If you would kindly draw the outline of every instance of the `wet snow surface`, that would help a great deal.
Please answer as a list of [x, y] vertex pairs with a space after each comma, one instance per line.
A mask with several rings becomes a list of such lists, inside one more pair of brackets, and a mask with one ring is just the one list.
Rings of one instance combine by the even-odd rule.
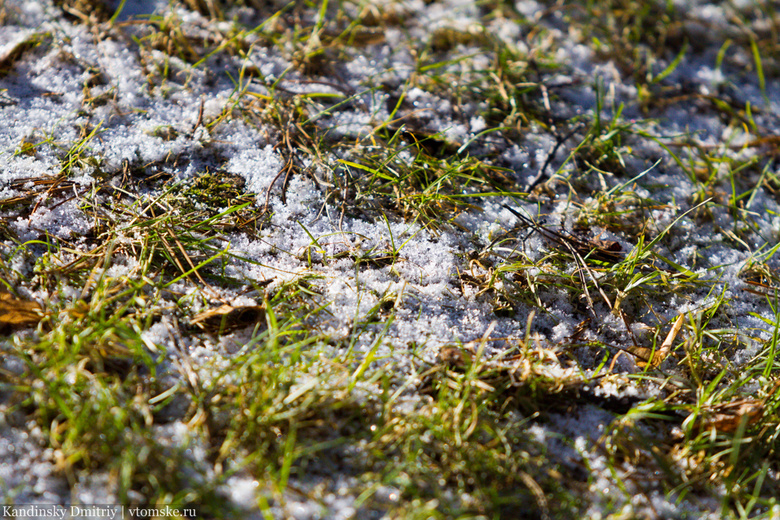
[[[560, 10], [531, 0], [515, 3], [520, 19], [484, 19], [477, 4], [463, 1], [386, 3], [382, 9], [398, 14], [378, 41], [346, 49], [326, 72], [294, 63], [293, 52], [251, 35], [243, 57], [221, 51], [201, 64], [138, 45], [131, 36], [149, 37], [149, 28], [128, 21], [173, 9], [185, 32], [209, 42], [231, 25], [165, 2], [127, 2], [119, 30], [77, 23], [49, 2], [6, 1], [8, 16], [0, 32], [0, 57], [22, 52], [0, 79], [0, 198], [11, 199], [33, 188], [32, 179], [53, 178], [62, 172], [64, 154], [91, 133], [82, 160], [68, 170], [68, 191], [36, 196], [33, 208], [4, 207], [4, 257], [17, 276], [11, 282], [19, 294], [47, 305], [80, 297], [81, 287], [63, 286], [55, 293], [34, 284], [35, 266], [46, 249], [31, 247], [21, 255], [18, 244], [45, 240], [67, 243], [56, 263], [65, 264], [75, 257], [66, 250], [88, 251], [94, 245], [94, 221], [79, 199], [103, 182], [119, 188], [123, 171], [146, 168], [145, 176], [163, 172], [170, 183], [193, 183], [207, 171], [220, 170], [243, 178], [259, 212], [269, 197], [269, 217], [255, 235], [225, 231], [223, 246], [235, 253], [224, 274], [246, 282], [242, 287], [220, 287], [185, 302], [192, 314], [218, 301], [242, 306], [263, 303], [251, 284], [272, 292], [286, 282], [308, 276], [329, 310], [313, 326], [336, 341], [349, 337], [355, 323], [388, 298], [396, 303], [394, 321], [387, 328], [381, 323], [357, 339], [355, 350], [367, 350], [382, 333], [379, 357], [390, 356], [399, 370], [423, 359], [433, 364], [442, 346], [476, 341], [491, 332], [485, 356], [494, 356], [525, 338], [529, 313], [531, 340], [547, 345], [565, 345], [583, 320], [598, 316], [566, 354], [579, 365], [553, 363], [545, 368], [558, 376], [598, 370], [606, 349], [582, 346], [600, 342], [616, 351], [634, 346], [625, 324], [591, 285], [593, 307], [560, 284], [548, 285], [497, 313], [494, 294], [460, 281], [464, 271], [483, 277], [492, 266], [468, 260], [481, 252], [497, 268], [521, 257], [528, 267], [519, 275], [500, 278], [496, 290], [527, 290], [547, 279], [543, 259], [553, 248], [545, 238], [522, 227], [504, 203], [556, 229], [577, 230], [585, 210], [601, 211], [596, 189], [630, 193], [619, 208], [630, 226], [611, 226], [593, 216], [583, 236], [614, 240], [628, 253], [643, 233], [647, 242], [665, 232], [652, 251], [669, 261], [669, 276], [683, 268], [697, 273], [699, 282], [676, 291], [653, 288], [644, 298], [634, 296], [623, 303], [637, 343], [650, 348], [655, 334], [659, 345], [679, 313], [689, 313], [693, 320], [722, 300], [728, 301], [712, 318], [711, 329], [729, 329], [722, 359], [737, 372], [771, 337], [776, 315], [763, 296], [746, 291], [746, 271], [757, 263], [771, 270], [780, 268], [780, 257], [771, 250], [780, 235], [778, 193], [758, 177], [777, 174], [777, 163], [767, 162], [767, 144], [753, 143], [757, 133], [770, 136], [780, 130], [780, 91], [775, 62], [765, 63], [766, 82], [761, 84], [748, 46], [732, 45], [721, 62], [718, 54], [727, 38], [743, 41], [732, 11], [750, 12], [750, 3], [673, 2], [687, 20], [681, 30], [695, 38], [677, 68], [650, 86], [680, 99], [645, 108], [634, 76], [611, 56], [598, 53], [584, 36], [570, 32]], [[283, 184], [286, 151], [278, 129], [230, 113], [241, 96], [259, 99], [274, 93], [288, 97], [303, 93], [352, 96], [345, 104], [323, 95], [305, 108], [329, 140], [370, 145], [370, 133], [383, 123], [407, 116], [418, 131], [503, 168], [517, 193], [536, 183], [529, 197], [479, 197], [450, 224], [435, 229], [391, 214], [386, 222], [378, 211], [346, 211], [328, 192], [341, 174], [336, 160], [354, 161], [350, 151], [298, 170]], [[446, 57], [468, 57], [443, 65], [442, 71], [474, 83], [494, 59], [475, 46], [481, 30], [521, 53], [538, 53], [540, 62], [555, 63], [537, 77], [547, 85], [547, 96], [538, 102], [553, 124], [525, 123], [521, 132], [481, 133], [499, 124], [487, 116], [488, 101], [477, 95], [456, 100], [431, 82], [413, 81], [419, 71], [413, 51], [449, 34], [473, 35], [442, 45]], [[574, 472], [588, 470], [588, 516], [621, 503], [642, 515], [659, 516], [717, 510], [718, 504], [665, 496], [663, 488], [627, 479], [629, 491], [618, 489], [596, 444], [616, 414], [591, 402], [529, 426], [530, 435], [547, 445], [551, 459]], [[40, 449], [39, 432], [29, 423], [5, 420], [0, 441], [0, 489], [15, 491], [17, 503], [79, 500], [103, 503], [114, 500], [108, 481], [97, 477], [71, 487], [55, 472], [51, 454]], [[627, 137], [620, 145], [626, 168], [618, 175], [590, 173], [581, 161], [565, 161], [587, 130], [556, 146], [580, 121], [592, 122], [599, 97], [607, 126], [622, 103], [621, 122], [657, 138]], [[297, 518], [348, 518], [355, 514], [355, 495], [350, 490], [352, 476], [346, 473], [324, 483], [332, 492], [325, 501], [307, 501], [304, 494], [288, 497], [287, 513]], [[627, 376], [640, 370], [635, 357], [623, 354], [612, 367], [615, 375], [589, 389], [595, 397], [636, 402], [664, 391], [655, 385], [630, 383]], [[692, 165], [693, 148], [669, 147], [682, 161], [679, 165], [664, 148], [673, 141], [716, 149], [723, 170], [756, 161], [734, 176], [722, 175], [707, 187], [681, 167]], [[187, 338], [194, 363], [212, 363], [248, 334], [240, 330], [224, 340]], [[224, 486], [237, 505], [251, 507], [257, 483], [239, 474]], [[737, 124], [707, 99], [715, 93], [751, 109], [752, 123]], [[171, 347], [167, 317], [144, 332], [148, 344]], [[395, 262], [355, 265], [355, 256], [398, 250]], [[239, 23], [254, 26], [271, 14], [240, 7], [233, 12]], [[159, 185], [138, 182], [137, 208], [162, 193]], [[176, 421], [157, 433], [175, 443], [190, 434]], [[112, 274], [133, 273], [134, 258], [127, 252], [117, 257]], [[651, 66], [657, 75], [675, 58], [679, 45]], [[320, 476], [294, 482], [299, 490], [318, 487]], [[672, 374], [679, 360], [668, 358], [659, 368]], [[578, 284], [576, 263], [560, 266]], [[733, 208], [729, 199], [758, 185]], [[531, 35], [529, 20], [544, 33]], [[706, 207], [685, 213], [712, 196]], [[41, 143], [28, 153], [23, 143]], [[753, 30], [766, 30], [759, 18]], [[252, 82], [240, 72], [253, 70]], [[204, 457], [192, 448], [195, 462]]]

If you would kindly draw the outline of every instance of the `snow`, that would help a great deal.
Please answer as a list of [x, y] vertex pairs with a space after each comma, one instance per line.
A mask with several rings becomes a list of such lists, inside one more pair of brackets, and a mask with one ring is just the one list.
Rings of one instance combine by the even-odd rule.
[[[50, 237], [79, 243], [95, 226], [81, 205], [78, 191], [101, 184], [100, 173], [153, 164], [185, 184], [209, 167], [242, 176], [246, 191], [256, 195], [255, 212], [270, 200], [269, 224], [253, 238], [239, 233], [226, 236], [231, 252], [250, 261], [232, 260], [224, 272], [248, 282], [271, 282], [268, 291], [306, 275], [317, 275], [318, 288], [331, 313], [322, 331], [336, 339], [348, 338], [354, 328], [384, 297], [397, 301], [395, 320], [384, 333], [382, 353], [410, 357], [409, 344], [422, 345], [429, 359], [441, 346], [479, 340], [495, 320], [490, 351], [524, 338], [527, 317], [535, 311], [534, 335], [555, 344], [566, 340], [583, 318], [565, 290], [550, 290], [536, 296], [541, 310], [520, 302], [510, 317], [498, 317], [473, 287], [459, 288], [456, 276], [469, 269], [466, 252], [488, 247], [494, 239], [508, 234], [519, 223], [501, 204], [512, 204], [528, 216], [568, 230], [575, 228], [577, 206], [568, 198], [530, 204], [506, 198], [480, 201], [482, 211], [463, 212], [455, 221], [466, 231], [447, 228], [435, 232], [416, 223], [345, 217], [309, 175], [292, 175], [281, 198], [285, 150], [272, 130], [231, 117], [211, 128], [204, 126], [222, 116], [236, 99], [236, 86], [221, 70], [238, 71], [252, 63], [263, 78], [253, 80], [248, 91], [267, 94], [269, 84], [277, 80], [288, 97], [295, 93], [349, 95], [351, 101], [332, 109], [326, 100], [311, 118], [332, 140], [367, 140], [394, 110], [383, 84], [400, 88], [415, 75], [416, 59], [399, 44], [409, 38], [427, 42], [434, 30], [453, 29], [474, 35], [479, 12], [474, 2], [455, 0], [427, 5], [420, 1], [406, 2], [404, 9], [420, 15], [407, 32], [388, 27], [385, 42], [344, 57], [343, 78], [308, 78], [292, 67], [288, 53], [257, 44], [243, 56], [209, 58], [224, 64], [211, 74], [155, 49], [143, 56], [133, 42], [112, 33], [97, 41], [87, 28], [63, 20], [49, 2], [5, 2], [19, 12], [19, 24], [0, 27], [0, 56], [35, 34], [52, 32], [53, 43], [33, 49], [0, 83], [4, 99], [0, 116], [0, 198], [10, 198], [31, 187], [12, 185], [15, 180], [57, 176], [62, 152], [78, 142], [84, 129], [100, 128], [84, 150], [99, 160], [99, 166], [82, 166], [73, 174], [74, 196], [52, 208], [43, 203], [27, 217], [17, 217], [9, 210], [3, 213], [21, 243]], [[721, 296], [730, 300], [729, 316], [716, 318], [745, 336], [745, 348], [731, 360], [737, 364], [750, 360], [770, 336], [775, 314], [762, 299], [743, 295], [740, 275], [756, 252], [769, 250], [780, 238], [780, 206], [776, 195], [759, 186], [745, 207], [754, 227], [736, 228], [723, 199], [711, 204], [713, 221], [700, 223], [692, 215], [676, 220], [692, 206], [693, 182], [668, 156], [659, 167], [637, 182], [636, 197], [651, 198], [649, 237], [669, 230], [669, 239], [659, 242], [656, 251], [725, 290], [709, 294], [706, 287], [657, 301], [657, 322], [644, 315], [631, 326], [640, 342], [651, 336], [650, 327], [668, 324], [679, 312], [695, 316], [716, 305]], [[694, 57], [686, 57], [666, 82], [674, 86], [688, 80], [705, 96], [728, 87], [737, 100], [755, 107], [757, 124], [778, 131], [780, 83], [770, 78], [763, 93], [754, 74], [736, 70], [733, 63], [751, 65], [752, 59], [733, 52], [734, 61], [716, 69], [713, 46]], [[559, 92], [570, 113], [592, 113], [596, 104], [594, 81], [603, 83], [605, 108], [638, 101], [638, 89], [613, 60], [602, 60], [583, 42], [566, 42], [553, 58], [566, 65], [558, 80], [572, 83]], [[589, 484], [600, 505], [620, 500], [604, 463], [591, 449], [614, 417], [596, 407], [587, 407], [573, 417], [556, 417], [548, 424], [531, 426], [529, 432], [540, 441], [566, 434], [575, 445], [549, 444], [558, 457], [579, 456], [599, 478]], [[456, 107], [452, 100], [421, 82], [405, 91], [404, 105], [394, 117], [414, 115], [421, 128], [460, 146], [489, 128], [478, 99]], [[722, 146], [723, 157], [737, 163], [752, 157], [751, 134], [692, 103], [670, 105], [642, 128], [656, 135], [690, 135], [704, 146]], [[35, 493], [52, 502], [68, 495], [45, 462], [30, 460], [31, 442], [20, 429], [3, 424], [0, 447], [0, 481], [21, 484], [12, 467], [36, 476]], [[495, 151], [495, 163], [510, 168], [521, 188], [533, 179], [558, 142], [534, 122], [519, 141], [505, 143]], [[499, 245], [493, 250], [535, 262], [550, 251], [543, 239], [534, 234]], [[728, 14], [722, 5], [674, 2], [705, 27], [714, 26], [730, 31]], [[566, 39], [561, 20], [545, 21], [543, 3], [519, 0], [514, 6], [525, 18], [547, 24], [549, 39]], [[524, 41], [521, 25], [494, 19], [489, 32], [526, 54], [533, 43]], [[624, 325], [594, 293], [595, 304], [606, 316], [590, 340], [612, 344]], [[169, 11], [168, 1], [128, 2], [119, 21]], [[353, 517], [356, 499], [347, 492], [326, 496], [325, 503], [333, 518]], [[165, 319], [142, 333], [148, 344], [163, 351], [175, 341]], [[229, 484], [235, 503], [249, 507], [258, 481], [236, 476]], [[92, 67], [101, 70], [104, 84], [92, 87], [91, 96], [107, 95], [109, 101], [87, 113], [84, 89]], [[650, 504], [635, 497], [632, 505], [664, 515], [679, 511], [671, 498], [652, 494]], [[345, 251], [353, 256], [396, 255], [390, 265], [354, 267], [354, 259], [326, 260]], [[183, 444], [192, 441], [191, 458], [203, 464], [203, 447], [187, 437], [184, 424], [174, 424], [163, 433]], [[312, 501], [289, 503], [288, 512], [296, 518], [317, 518], [322, 509]], [[643, 395], [634, 387], [613, 382], [599, 387], [597, 395], [632, 397]], [[105, 274], [124, 277], [138, 268], [137, 260], [124, 253]], [[209, 23], [201, 16], [179, 8], [175, 14], [188, 30], [201, 31]], [[659, 145], [644, 140], [633, 151], [645, 158], [665, 156]], [[449, 65], [466, 76], [491, 63], [487, 56], [475, 56], [472, 65]], [[631, 238], [595, 227], [593, 233], [631, 250]], [[601, 355], [581, 348], [575, 355], [587, 370], [601, 361]], [[170, 288], [191, 293], [181, 299], [195, 310], [206, 304], [183, 283]], [[220, 355], [202, 344], [193, 349], [192, 357], [204, 363]], [[578, 167], [569, 162], [556, 176], [563, 183], [578, 175]], [[356, 351], [367, 351], [379, 332], [375, 330], [357, 340]], [[562, 147], [546, 171], [556, 173], [571, 149]], [[228, 290], [221, 295], [238, 305], [257, 301]], [[159, 75], [166, 64], [176, 70], [165, 80], [150, 86], [149, 76]], [[32, 270], [23, 258], [14, 258], [10, 266], [24, 275]], [[77, 298], [81, 290], [65, 286], [56, 298]], [[22, 141], [41, 143], [32, 156], [21, 152]], [[531, 282], [547, 275], [535, 266], [524, 273]], [[167, 140], [158, 129], [173, 127], [176, 137]], [[397, 499], [396, 489], [381, 489], [389, 502]], [[98, 497], [99, 478], [84, 496]], [[780, 255], [766, 258], [772, 268], [780, 267]], [[630, 106], [623, 115], [639, 117], [637, 106]], [[468, 55], [467, 44], [456, 44], [458, 55]], [[561, 367], [547, 367], [557, 377], [565, 373]], [[739, 240], [723, 240], [723, 228]], [[632, 370], [631, 363], [617, 364], [619, 370]], [[572, 263], [565, 270], [573, 276], [578, 266]], [[628, 179], [608, 179], [613, 186]], [[595, 201], [582, 193], [585, 205]], [[733, 167], [724, 159], [723, 172]]]

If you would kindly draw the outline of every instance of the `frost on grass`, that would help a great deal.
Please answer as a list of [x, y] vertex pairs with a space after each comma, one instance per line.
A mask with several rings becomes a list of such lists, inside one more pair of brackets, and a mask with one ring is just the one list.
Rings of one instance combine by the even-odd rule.
[[[712, 514], [718, 503], [774, 505], [768, 493], [750, 480], [725, 491], [723, 480], [742, 471], [710, 449], [703, 432], [747, 399], [761, 400], [767, 412], [752, 438], [759, 454], [776, 420], [771, 390], [776, 371], [779, 207], [776, 156], [779, 88], [768, 4], [673, 2], [640, 10], [613, 3], [564, 6], [543, 3], [389, 2], [317, 6], [185, 1], [129, 2], [112, 24], [97, 19], [81, 2], [5, 2], [0, 40], [0, 231], [4, 288], [44, 306], [38, 328], [1, 343], [10, 363], [43, 367], [40, 377], [67, 384], [42, 385], [34, 372], [9, 371], [2, 402], [17, 415], [39, 407], [26, 424], [3, 425], [3, 440], [16, 441], [26, 427], [47, 430], [23, 468], [43, 475], [32, 490], [7, 477], [19, 500], [66, 501], [70, 491], [56, 468], [96, 474], [73, 488], [83, 497], [159, 501], [193, 487], [199, 499], [296, 518], [404, 514], [441, 504], [450, 514], [551, 512], [539, 492], [571, 497], [582, 515]], [[181, 471], [153, 473], [132, 462], [139, 441], [144, 455], [181, 463]], [[68, 402], [95, 399], [96, 414], [73, 415]], [[89, 432], [101, 430], [116, 439], [108, 449], [90, 440]], [[263, 308], [262, 320], [241, 322], [242, 308]], [[210, 312], [221, 322], [212, 331], [196, 326]], [[2, 464], [23, 461], [4, 447]], [[84, 449], [66, 431], [83, 432]], [[15, 328], [10, 310], [2, 326]], [[506, 204], [540, 227], [517, 218]], [[769, 469], [760, 478], [778, 484]]]

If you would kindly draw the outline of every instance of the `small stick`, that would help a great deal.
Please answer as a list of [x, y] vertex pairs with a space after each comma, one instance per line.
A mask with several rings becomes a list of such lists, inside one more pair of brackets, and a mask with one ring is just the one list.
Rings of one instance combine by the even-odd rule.
[[202, 125], [203, 121], [205, 98], [203, 97], [202, 96], [201, 100], [198, 116], [196, 123], [193, 129], [193, 133], [200, 126]]
[[680, 313], [677, 318], [659, 349], [654, 355], [650, 365], [657, 366], [667, 357], [671, 350], [673, 344], [684, 322], [685, 313]]
[[597, 244], [584, 242], [570, 235], [565, 235], [542, 226], [531, 220], [507, 205], [502, 205], [518, 218], [548, 239], [560, 245], [567, 247], [574, 247], [579, 251], [584, 251], [585, 258], [591, 258], [608, 263], [616, 263], [622, 261], [624, 255], [619, 252], [604, 248]]
[[556, 144], [550, 152], [544, 164], [535, 177], [531, 180], [526, 188], [526, 192], [530, 192], [535, 186], [539, 184], [544, 177], [545, 173], [561, 146], [585, 125], [584, 123], [580, 123], [572, 130], [567, 134], [561, 137], [559, 137]]
[[584, 259], [577, 249], [588, 249], [589, 253], [600, 248], [595, 247], [591, 248], [583, 242], [548, 229], [540, 225], [508, 206], [504, 205], [504, 207], [545, 237], [554, 242], [565, 247], [573, 256], [578, 267], [577, 272], [580, 278], [590, 310], [594, 317], [598, 319], [590, 293], [587, 284], [587, 280], [583, 272], [587, 273], [611, 311], [613, 306], [611, 302], [599, 285], [595, 277], [591, 271], [587, 266]]

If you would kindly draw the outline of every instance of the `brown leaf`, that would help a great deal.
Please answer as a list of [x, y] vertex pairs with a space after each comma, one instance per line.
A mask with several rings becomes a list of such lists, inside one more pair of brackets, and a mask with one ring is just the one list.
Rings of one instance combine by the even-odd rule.
[[637, 366], [642, 367], [648, 366], [655, 368], [660, 365], [669, 354], [676, 338], [683, 325], [685, 315], [680, 313], [660, 347], [652, 354], [652, 359], [650, 357], [651, 349], [641, 348], [630, 349], [630, 352], [642, 360], [637, 361]]
[[473, 353], [468, 349], [449, 346], [445, 346], [439, 351], [438, 358], [439, 363], [448, 367], [455, 369], [463, 369], [471, 364], [473, 357]]
[[709, 430], [714, 429], [720, 432], [727, 433], [733, 433], [738, 429], [743, 420], [746, 421], [746, 426], [750, 426], [756, 422], [762, 417], [764, 409], [764, 401], [756, 399], [741, 399], [713, 407], [712, 413], [702, 418], [696, 425], [696, 430]]
[[738, 399], [710, 407], [709, 413], [697, 422], [696, 429], [715, 429], [722, 432], [729, 433], [733, 433], [739, 428], [743, 421], [746, 421], [746, 427], [754, 424], [763, 416], [766, 404], [774, 395], [780, 387], [780, 380], [777, 380], [772, 388], [763, 399], [749, 398]]
[[0, 335], [7, 335], [17, 330], [37, 325], [44, 315], [41, 308], [36, 302], [19, 299], [7, 292], [0, 292]]
[[243, 306], [235, 307], [225, 304], [218, 307], [201, 312], [192, 319], [190, 323], [209, 333], [215, 333], [219, 335], [235, 330], [246, 327], [259, 322], [264, 318], [264, 306]]

